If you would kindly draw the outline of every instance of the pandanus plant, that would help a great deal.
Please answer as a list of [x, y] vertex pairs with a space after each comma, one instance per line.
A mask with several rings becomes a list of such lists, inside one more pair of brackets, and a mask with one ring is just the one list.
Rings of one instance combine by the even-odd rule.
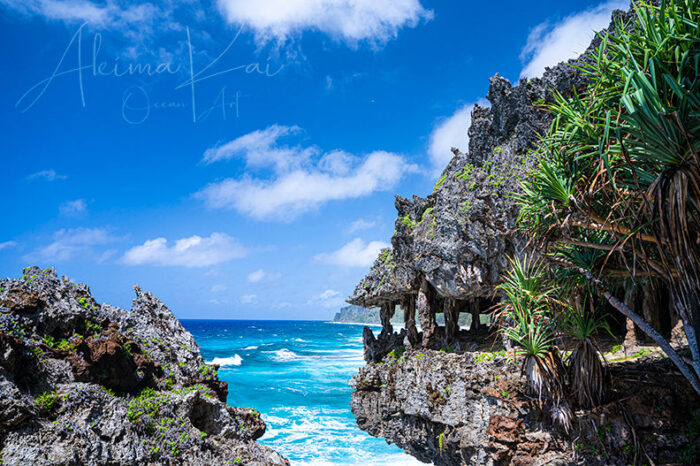
[[511, 268], [497, 289], [503, 293], [504, 298], [495, 311], [495, 318], [500, 324], [500, 331], [516, 344], [518, 356], [523, 357], [522, 368], [531, 388], [541, 402], [544, 396], [551, 400], [551, 408], [553, 419], [568, 430], [571, 424], [571, 412], [566, 401], [564, 389], [565, 371], [555, 344], [555, 321], [552, 314], [553, 292], [546, 279], [546, 270], [541, 262], [526, 257], [511, 259]]
[[[538, 161], [532, 173], [522, 179], [522, 191], [517, 199], [521, 209], [520, 226], [536, 238], [540, 254], [556, 267], [562, 267], [584, 278], [611, 306], [630, 319], [668, 355], [700, 395], [700, 3], [696, 0], [667, 0], [657, 6], [641, 1], [636, 2], [631, 23], [617, 21], [614, 34], [602, 34], [600, 45], [578, 68], [589, 79], [587, 88], [566, 96], [555, 94], [555, 103], [548, 107], [555, 117], [551, 129], [543, 138], [535, 155]], [[685, 360], [652, 325], [619, 299], [613, 290], [622, 288], [624, 280], [637, 282], [643, 279], [663, 280], [670, 291], [677, 311], [682, 320], [691, 357]], [[592, 251], [598, 256], [594, 263], [578, 264], [559, 254], [562, 247], [581, 254]]]
[[[606, 380], [605, 369], [600, 349], [595, 341], [595, 335], [602, 329], [609, 330], [604, 314], [595, 312], [592, 305], [587, 310], [584, 303], [583, 308], [569, 307], [564, 311], [562, 319], [562, 331], [574, 341], [572, 351], [566, 360], [571, 390], [574, 397], [579, 406], [586, 407], [598, 406], [603, 400], [606, 392]], [[585, 300], [590, 302], [590, 296]]]

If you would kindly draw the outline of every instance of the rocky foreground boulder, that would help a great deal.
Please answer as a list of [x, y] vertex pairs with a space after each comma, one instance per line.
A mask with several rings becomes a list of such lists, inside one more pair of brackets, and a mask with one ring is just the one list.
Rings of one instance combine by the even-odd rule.
[[249, 408], [234, 408], [226, 405], [227, 384], [218, 379], [216, 366], [206, 364], [192, 336], [157, 298], [135, 286], [136, 296], [129, 311], [95, 301], [86, 285], [72, 283], [65, 277], [59, 279], [54, 270], [28, 267], [20, 279], [0, 279], [0, 465], [137, 465], [160, 464], [213, 465], [239, 464], [254, 465], [288, 465], [288, 461], [274, 451], [255, 442], [265, 433], [266, 427], [258, 412]]

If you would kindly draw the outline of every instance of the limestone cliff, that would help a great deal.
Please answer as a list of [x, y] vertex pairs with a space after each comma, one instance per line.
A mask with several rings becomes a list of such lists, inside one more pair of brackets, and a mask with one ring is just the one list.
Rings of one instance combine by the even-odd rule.
[[[569, 96], [585, 87], [587, 81], [573, 66], [587, 60], [583, 57], [548, 69], [541, 78], [520, 81], [516, 86], [497, 75], [491, 79], [487, 97], [491, 107], [475, 106], [469, 130], [469, 151], [465, 154], [457, 151], [428, 197], [396, 198], [397, 218], [390, 248], [382, 251], [366, 277], [360, 281], [348, 302], [368, 307], [379, 306], [383, 331], [377, 336], [367, 327], [364, 332], [365, 358], [368, 363], [353, 380], [352, 408], [361, 429], [398, 445], [421, 460], [438, 464], [629, 464], [660, 459], [679, 462], [684, 450], [698, 448], [698, 434], [683, 437], [683, 424], [692, 422], [691, 410], [698, 408], [696, 401], [687, 401], [687, 387], [664, 360], [649, 366], [649, 380], [637, 373], [626, 378], [628, 367], [612, 366], [617, 386], [608, 406], [578, 413], [576, 433], [559, 433], [537, 408], [537, 400], [522, 390], [523, 382], [506, 350], [478, 323], [499, 299], [495, 289], [508, 267], [508, 256], [523, 254], [527, 240], [515, 229], [519, 211], [511, 194], [521, 192], [518, 180], [534, 162], [529, 154], [552, 120], [543, 103], [553, 101], [553, 91]], [[390, 323], [398, 305], [403, 310], [405, 327], [397, 334]], [[648, 413], [643, 403], [657, 396], [667, 397], [657, 413]], [[474, 324], [467, 330], [459, 325], [460, 313], [471, 313]], [[655, 443], [655, 426], [669, 427], [660, 443]], [[667, 380], [677, 380], [678, 398], [672, 397]], [[632, 14], [616, 10], [614, 16], [625, 20]], [[677, 417], [661, 419], [668, 408]], [[444, 315], [445, 326], [438, 325], [437, 314]], [[648, 438], [642, 441], [639, 432], [645, 429]], [[596, 37], [589, 51], [600, 42]], [[614, 35], [614, 22], [608, 29]]]
[[0, 279], [0, 465], [108, 465], [180, 464], [197, 465], [226, 464], [284, 465], [289, 463], [272, 450], [255, 442], [266, 430], [258, 412], [248, 408], [234, 408], [226, 405], [227, 384], [218, 379], [216, 366], [207, 365], [190, 333], [186, 331], [168, 308], [152, 295], [136, 287], [131, 311], [96, 302], [86, 285], [72, 283], [66, 278], [58, 278], [54, 270], [28, 267], [20, 279]]

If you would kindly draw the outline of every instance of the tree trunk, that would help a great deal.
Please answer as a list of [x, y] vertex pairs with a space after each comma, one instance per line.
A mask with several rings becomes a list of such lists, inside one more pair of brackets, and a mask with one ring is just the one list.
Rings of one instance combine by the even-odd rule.
[[435, 316], [435, 307], [434, 292], [430, 289], [430, 285], [424, 277], [421, 284], [418, 294], [417, 301], [417, 308], [419, 321], [423, 331], [422, 346], [425, 348], [434, 348], [436, 343], [435, 338], [436, 325]]
[[[625, 339], [623, 344], [626, 349], [635, 347], [638, 343], [634, 322], [630, 318], [626, 318], [626, 330]], [[631, 309], [635, 307], [634, 305], [636, 292], [636, 285], [630, 281], [626, 281], [628, 285], [625, 291], [624, 305]]]
[[[698, 395], [700, 395], [700, 379], [695, 367], [691, 368], [671, 346], [668, 341], [664, 339], [662, 335], [654, 329], [640, 316], [632, 311], [631, 309], [610, 293], [604, 283], [589, 271], [561, 258], [555, 258], [547, 256], [551, 262], [561, 265], [576, 271], [585, 277], [600, 290], [603, 296], [612, 306], [626, 317], [630, 319], [664, 351], [678, 368], [683, 375], [689, 382]], [[679, 312], [682, 317], [683, 313], [680, 309]], [[694, 337], [694, 328], [691, 331]], [[688, 330], [686, 327], [686, 335]], [[697, 349], [697, 339], [696, 344]]]
[[407, 331], [408, 340], [412, 348], [418, 347], [419, 343], [419, 337], [415, 322], [416, 298], [412, 295], [407, 295], [403, 301], [404, 317], [405, 327]]

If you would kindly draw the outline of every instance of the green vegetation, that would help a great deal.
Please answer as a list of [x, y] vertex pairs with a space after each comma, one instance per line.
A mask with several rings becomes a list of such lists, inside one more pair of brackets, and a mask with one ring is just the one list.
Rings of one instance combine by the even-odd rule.
[[489, 361], [496, 359], [496, 357], [504, 357], [508, 354], [505, 350], [501, 350], [496, 352], [488, 352], [474, 353], [472, 357], [476, 362], [480, 362]]
[[444, 441], [445, 433], [443, 432], [439, 434], [438, 438], [438, 442], [440, 453], [442, 453], [444, 449]]
[[434, 186], [434, 191], [437, 191], [444, 183], [446, 181], [447, 175], [443, 174], [438, 180]]
[[205, 364], [204, 365], [200, 367], [199, 371], [203, 378], [209, 380], [214, 378], [218, 376], [218, 371], [212, 366]]
[[54, 337], [51, 337], [53, 336], [47, 334], [42, 337], [42, 342], [46, 345], [52, 348], [55, 348], [56, 344]]
[[58, 399], [58, 395], [54, 392], [45, 392], [40, 395], [34, 400], [34, 404], [39, 410], [42, 414], [47, 415], [51, 414], [56, 405]]
[[469, 179], [471, 174], [474, 169], [474, 165], [470, 163], [467, 163], [459, 172], [455, 173], [454, 177], [459, 179], [464, 182], [465, 182]]
[[397, 360], [401, 361], [403, 357], [404, 351], [405, 353], [405, 347], [401, 347], [388, 353], [388, 357], [393, 361], [397, 361]]
[[85, 325], [86, 333], [89, 334], [94, 334], [95, 336], [99, 336], [99, 335], [102, 331], [102, 327], [98, 324], [89, 319], [85, 321]]
[[[552, 266], [554, 294], [565, 296], [559, 290], [570, 290], [577, 301], [563, 310], [582, 313], [591, 325], [602, 318], [589, 310], [602, 298], [646, 333], [671, 359], [700, 395], [700, 340], [693, 327], [700, 303], [700, 224], [700, 74], [700, 4], [692, 0], [670, 0], [657, 7], [645, 2], [636, 3], [634, 25], [622, 24], [618, 17], [615, 35], [603, 35], [599, 46], [579, 69], [589, 80], [588, 88], [569, 98], [555, 93], [553, 103], [547, 107], [556, 118], [534, 154], [537, 164], [522, 180], [522, 194], [516, 198], [520, 208], [519, 226], [536, 238], [539, 251]], [[646, 319], [625, 303], [623, 293], [634, 285], [647, 288], [660, 283], [667, 288], [684, 324], [691, 352], [690, 362], [683, 359]], [[544, 354], [553, 354], [551, 334], [542, 318], [543, 326], [538, 338]], [[594, 349], [583, 339], [588, 367], [592, 371]], [[583, 396], [593, 403], [597, 389], [587, 386], [594, 391]]]
[[410, 233], [415, 227], [415, 225], [411, 218], [409, 214], [404, 215], [406, 216], [401, 217], [401, 224], [408, 227]]

